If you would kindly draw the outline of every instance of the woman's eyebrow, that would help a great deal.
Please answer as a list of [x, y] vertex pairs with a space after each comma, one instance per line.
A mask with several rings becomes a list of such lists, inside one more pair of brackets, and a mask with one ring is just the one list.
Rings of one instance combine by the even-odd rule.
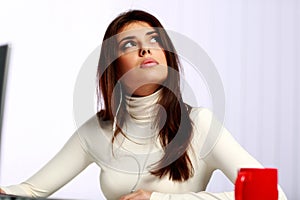
[[158, 34], [156, 33], [159, 33], [155, 30], [153, 31], [147, 32], [146, 35], [150, 35], [154, 33]]
[[[119, 45], [122, 41], [127, 40], [134, 39], [137, 37], [135, 36], [128, 36], [123, 38], [119, 41]], [[146, 36], [147, 34], [147, 36], [158, 32], [154, 30], [155, 31], [150, 31], [145, 34]]]
[[137, 37], [133, 36], [128, 36], [123, 38], [119, 41], [119, 45], [122, 41], [126, 40], [135, 39]]

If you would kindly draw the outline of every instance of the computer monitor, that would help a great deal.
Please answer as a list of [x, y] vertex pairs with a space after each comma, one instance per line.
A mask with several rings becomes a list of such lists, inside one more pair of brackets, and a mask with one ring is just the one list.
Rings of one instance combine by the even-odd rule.
[[[9, 52], [9, 45], [7, 44], [3, 44], [1, 45], [0, 46], [0, 153], [1, 151], [1, 140], [2, 126], [4, 111], [5, 92], [6, 88], [7, 73]], [[1, 155], [1, 152], [0, 154]], [[1, 157], [0, 158], [1, 160]]]

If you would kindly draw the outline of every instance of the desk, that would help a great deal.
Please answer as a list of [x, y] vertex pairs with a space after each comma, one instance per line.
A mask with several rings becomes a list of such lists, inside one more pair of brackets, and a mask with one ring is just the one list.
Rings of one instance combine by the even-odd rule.
[[57, 199], [45, 198], [34, 198], [19, 196], [14, 195], [10, 195], [0, 194], [0, 200], [72, 200], [70, 199], [58, 199], [56, 198]]

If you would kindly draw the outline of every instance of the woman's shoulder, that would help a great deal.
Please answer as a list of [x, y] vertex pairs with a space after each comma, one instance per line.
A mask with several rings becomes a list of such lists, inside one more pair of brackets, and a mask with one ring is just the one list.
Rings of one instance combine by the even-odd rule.
[[108, 131], [109, 128], [111, 128], [111, 122], [109, 121], [105, 121], [100, 118], [98, 118], [100, 117], [96, 114], [87, 119], [82, 125], [79, 125], [79, 129], [78, 127], [77, 131], [85, 132], [89, 132]]
[[81, 144], [84, 148], [87, 151], [94, 157], [96, 161], [102, 161], [106, 159], [107, 155], [109, 152], [111, 143], [112, 135], [111, 133], [112, 129], [111, 122], [109, 121], [102, 120], [95, 114], [84, 123], [76, 130], [76, 134], [77, 134], [81, 142]]
[[85, 141], [89, 143], [91, 143], [95, 141], [103, 140], [103, 138], [109, 139], [110, 140], [112, 128], [111, 123], [112, 122], [103, 120], [96, 115], [98, 114], [96, 114], [91, 117], [79, 127], [76, 131], [80, 138]]
[[214, 146], [218, 140], [221, 133], [223, 129], [222, 123], [219, 121], [211, 109], [202, 107], [193, 107], [191, 110], [190, 115], [191, 121], [192, 119], [194, 129], [193, 134], [194, 132], [194, 137], [193, 141], [196, 146], [202, 157], [208, 153]]
[[197, 120], [210, 120], [212, 119], [214, 115], [211, 109], [204, 107], [191, 107], [190, 114], [190, 118], [191, 116], [192, 121]]

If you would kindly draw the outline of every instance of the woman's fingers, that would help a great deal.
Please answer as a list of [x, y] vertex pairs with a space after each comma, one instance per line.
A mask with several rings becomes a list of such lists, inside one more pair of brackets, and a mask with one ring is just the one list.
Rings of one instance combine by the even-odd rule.
[[134, 192], [121, 197], [120, 200], [149, 200], [152, 193], [153, 192], [146, 191], [141, 189], [139, 190], [138, 190]]

